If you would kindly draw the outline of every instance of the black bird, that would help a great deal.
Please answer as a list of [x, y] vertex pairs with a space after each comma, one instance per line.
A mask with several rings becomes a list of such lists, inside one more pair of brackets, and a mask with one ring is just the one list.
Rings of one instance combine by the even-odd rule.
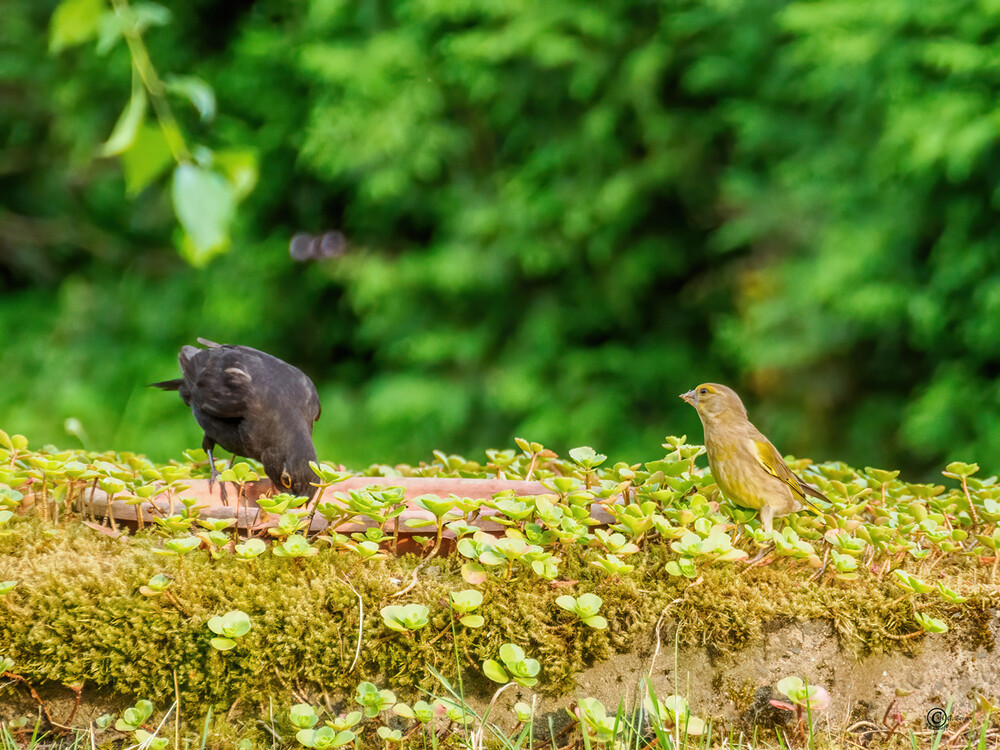
[[[217, 445], [234, 454], [259, 460], [276, 489], [311, 498], [317, 489], [310, 484], [318, 479], [308, 463], [317, 459], [312, 439], [313, 423], [320, 417], [321, 409], [316, 389], [310, 378], [297, 368], [271, 355], [246, 346], [222, 345], [200, 338], [197, 342], [209, 348], [183, 346], [178, 356], [183, 378], [150, 384], [165, 390], [177, 390], [205, 433], [202, 447], [207, 453], [211, 468], [211, 483], [218, 478], [212, 450]], [[224, 484], [221, 495], [225, 499]]]

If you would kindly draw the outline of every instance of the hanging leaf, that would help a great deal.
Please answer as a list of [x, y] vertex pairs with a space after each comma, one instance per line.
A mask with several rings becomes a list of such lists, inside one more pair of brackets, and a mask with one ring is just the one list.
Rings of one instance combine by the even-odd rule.
[[146, 122], [141, 125], [133, 143], [121, 156], [127, 193], [130, 197], [136, 195], [159, 176], [174, 159], [166, 138], [160, 126]]
[[96, 49], [99, 55], [105, 55], [122, 39], [126, 28], [130, 28], [140, 33], [152, 26], [164, 26], [170, 21], [171, 15], [170, 10], [156, 3], [136, 3], [126, 9], [105, 13], [100, 20]]
[[104, 14], [99, 21], [99, 30], [97, 36], [96, 52], [100, 55], [106, 55], [123, 37], [123, 26], [120, 18], [116, 13], [110, 12]]
[[258, 165], [256, 152], [249, 150], [227, 150], [214, 153], [214, 164], [228, 179], [233, 188], [236, 201], [240, 201], [248, 195], [256, 186], [258, 178]]
[[171, 12], [169, 8], [154, 2], [137, 2], [132, 5], [130, 9], [133, 16], [133, 21], [138, 31], [141, 32], [152, 26], [163, 26], [169, 23], [171, 19]]
[[120, 154], [132, 146], [136, 138], [140, 126], [144, 119], [147, 100], [145, 90], [140, 84], [134, 87], [131, 99], [116, 124], [108, 140], [101, 148], [100, 154], [105, 157]]
[[96, 36], [103, 16], [107, 11], [104, 0], [63, 0], [52, 14], [49, 32], [49, 51], [55, 53], [65, 48], [85, 42]]
[[229, 226], [233, 216], [235, 203], [232, 187], [222, 176], [205, 167], [189, 164], [182, 164], [175, 168], [172, 189], [172, 197], [176, 214], [185, 232], [185, 237], [181, 246], [181, 252], [192, 265], [199, 267], [208, 262], [211, 258], [227, 249], [229, 242]]
[[216, 112], [216, 99], [214, 91], [210, 85], [196, 76], [184, 76], [182, 77], [171, 77], [166, 80], [166, 87], [170, 92], [187, 98], [199, 113], [202, 122], [212, 121]]

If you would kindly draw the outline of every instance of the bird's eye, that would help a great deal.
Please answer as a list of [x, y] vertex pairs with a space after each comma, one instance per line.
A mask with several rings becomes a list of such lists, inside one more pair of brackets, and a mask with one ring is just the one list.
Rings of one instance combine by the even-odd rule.
[[708, 389], [703, 387], [704, 388], [699, 389], [699, 393], [702, 394], [706, 394], [708, 393]]
[[283, 471], [281, 477], [281, 481], [285, 488], [290, 488], [292, 483], [292, 479], [290, 475], [287, 471]]

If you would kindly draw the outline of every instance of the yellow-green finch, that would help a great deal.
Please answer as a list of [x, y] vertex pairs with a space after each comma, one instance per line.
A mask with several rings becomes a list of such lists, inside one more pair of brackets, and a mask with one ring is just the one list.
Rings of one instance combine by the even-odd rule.
[[723, 494], [734, 504], [759, 511], [763, 529], [768, 533], [772, 531], [774, 517], [786, 515], [807, 507], [818, 513], [824, 513], [807, 496], [829, 501], [821, 492], [801, 480], [792, 472], [771, 442], [749, 421], [746, 409], [736, 392], [724, 385], [705, 383], [679, 396], [695, 408], [703, 425], [706, 451], [711, 472]]

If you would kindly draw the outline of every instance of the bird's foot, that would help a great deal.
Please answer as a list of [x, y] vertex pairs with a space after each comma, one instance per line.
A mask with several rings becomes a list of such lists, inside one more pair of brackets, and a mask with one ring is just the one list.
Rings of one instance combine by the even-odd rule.
[[[209, 487], [209, 492], [211, 493], [215, 482], [219, 481], [219, 473], [216, 467], [213, 452], [214, 442], [208, 440], [207, 436], [203, 447], [206, 452], [210, 468]], [[220, 481], [220, 497], [224, 506], [228, 506], [228, 502], [225, 487], [225, 483]]]
[[211, 471], [209, 481], [209, 492], [212, 493], [215, 484], [218, 483], [219, 487], [220, 498], [223, 505], [228, 507], [228, 498], [226, 488], [226, 482], [219, 480], [219, 473], [215, 467], [214, 461], [210, 459]]
[[775, 544], [769, 544], [769, 545], [761, 549], [761, 551], [753, 558], [746, 561], [748, 567], [753, 567], [763, 563], [771, 554], [775, 549]]

